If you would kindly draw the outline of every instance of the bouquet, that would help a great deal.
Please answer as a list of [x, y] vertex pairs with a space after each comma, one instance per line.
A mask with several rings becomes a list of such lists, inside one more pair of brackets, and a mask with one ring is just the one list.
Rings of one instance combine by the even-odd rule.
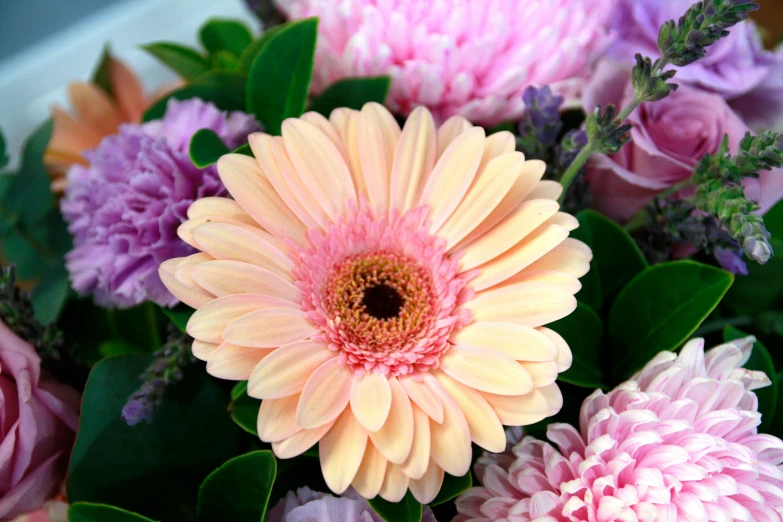
[[779, 400], [783, 352], [783, 217], [783, 51], [764, 41], [749, 15], [759, 7], [753, 0], [346, 1], [278, 0], [247, 3], [256, 18], [206, 20], [198, 49], [163, 41], [142, 46], [182, 80], [153, 95], [107, 46], [91, 79], [69, 85], [70, 108], [57, 107], [29, 138], [12, 169], [2, 145], [0, 323], [0, 520], [95, 522], [440, 522], [783, 521], [783, 400]]

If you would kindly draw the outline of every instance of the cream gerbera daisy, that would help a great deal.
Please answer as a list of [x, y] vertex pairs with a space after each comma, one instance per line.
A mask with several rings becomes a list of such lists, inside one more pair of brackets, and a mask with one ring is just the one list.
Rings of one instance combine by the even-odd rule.
[[415, 109], [402, 130], [387, 109], [371, 102], [360, 111], [337, 109], [327, 119], [313, 112], [284, 122], [280, 138], [257, 132], [248, 138], [256, 158], [229, 153], [218, 161], [219, 174], [234, 199], [206, 198], [194, 202], [178, 234], [202, 252], [161, 264], [160, 277], [179, 299], [197, 309], [186, 328], [194, 340], [193, 353], [207, 362], [207, 372], [219, 378], [248, 381], [248, 395], [263, 400], [258, 417], [258, 432], [280, 458], [292, 458], [318, 443], [325, 483], [338, 495], [352, 485], [363, 496], [399, 501], [409, 488], [419, 501], [427, 504], [437, 495], [446, 472], [459, 477], [469, 471], [472, 441], [491, 452], [505, 450], [504, 427], [531, 424], [558, 412], [563, 399], [554, 381], [571, 363], [570, 351], [561, 337], [543, 326], [574, 311], [580, 276], [588, 271], [591, 252], [583, 243], [567, 238], [577, 219], [558, 211], [559, 183], [540, 180], [546, 167], [542, 161], [525, 161], [508, 131], [485, 137], [485, 131], [456, 116], [437, 129], [427, 109]]

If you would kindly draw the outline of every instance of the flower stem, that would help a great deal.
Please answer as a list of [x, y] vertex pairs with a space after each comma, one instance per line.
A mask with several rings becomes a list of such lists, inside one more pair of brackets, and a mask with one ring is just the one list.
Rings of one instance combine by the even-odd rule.
[[622, 122], [627, 119], [634, 110], [640, 105], [641, 101], [639, 98], [635, 97], [628, 105], [626, 105], [623, 109], [618, 116], [618, 121]]
[[563, 191], [558, 201], [562, 205], [569, 186], [578, 174], [581, 168], [586, 162], [592, 154], [594, 149], [594, 143], [588, 143], [579, 153], [574, 159], [561, 177], [560, 182], [563, 187]]

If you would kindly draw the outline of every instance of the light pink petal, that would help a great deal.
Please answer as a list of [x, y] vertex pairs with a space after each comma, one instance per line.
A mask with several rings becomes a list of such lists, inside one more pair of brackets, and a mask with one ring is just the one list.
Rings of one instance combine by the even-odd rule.
[[302, 341], [278, 348], [262, 360], [257, 366], [249, 378], [248, 387], [248, 395], [259, 399], [274, 398], [281, 398], [301, 392], [313, 372], [325, 362], [337, 357], [337, 354], [328, 349], [327, 345], [311, 341]]
[[321, 440], [319, 446], [319, 453], [322, 472], [327, 485], [334, 493], [341, 494], [346, 490], [354, 479], [363, 459], [368, 438], [367, 433], [357, 421], [350, 408], [346, 408], [339, 416], [330, 430]]
[[348, 404], [354, 379], [353, 372], [346, 366], [340, 363], [338, 359], [332, 359], [324, 363], [313, 372], [302, 390], [302, 395], [297, 410], [297, 424], [304, 429], [313, 429], [328, 423], [336, 419]]

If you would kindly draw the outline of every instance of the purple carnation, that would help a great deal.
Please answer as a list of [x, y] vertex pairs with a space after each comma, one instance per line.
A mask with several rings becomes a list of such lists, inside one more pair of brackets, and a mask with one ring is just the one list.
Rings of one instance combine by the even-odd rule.
[[244, 143], [248, 134], [259, 128], [253, 117], [240, 112], [225, 113], [201, 99], [182, 101], [170, 100], [163, 119], [140, 125], [130, 124], [121, 126], [119, 134], [105, 138], [97, 148], [84, 154], [90, 166], [73, 166], [67, 174], [68, 186], [60, 207], [74, 239], [74, 249], [65, 257], [74, 290], [82, 294], [93, 294], [97, 303], [104, 306], [130, 307], [149, 300], [163, 306], [174, 306], [178, 300], [165, 288], [158, 275], [157, 268], [164, 260], [193, 254], [193, 249], [177, 237], [177, 228], [185, 220], [188, 207], [195, 199], [226, 194], [215, 166], [199, 169], [192, 164], [188, 152], [189, 140], [198, 129], [210, 128], [232, 149]]
[[[764, 49], [755, 24], [749, 19], [731, 28], [730, 34], [709, 48], [704, 58], [677, 71], [676, 82], [687, 83], [718, 94], [728, 101], [751, 127], [770, 127], [775, 123], [771, 115], [776, 116], [781, 112], [770, 107], [783, 108], [783, 61], [773, 53]], [[659, 29], [663, 23], [669, 20], [678, 20], [694, 2], [690, 0], [617, 0], [611, 27], [618, 38], [608, 52], [609, 57], [633, 63], [633, 57], [636, 52], [653, 57], [659, 56], [657, 41]]]

